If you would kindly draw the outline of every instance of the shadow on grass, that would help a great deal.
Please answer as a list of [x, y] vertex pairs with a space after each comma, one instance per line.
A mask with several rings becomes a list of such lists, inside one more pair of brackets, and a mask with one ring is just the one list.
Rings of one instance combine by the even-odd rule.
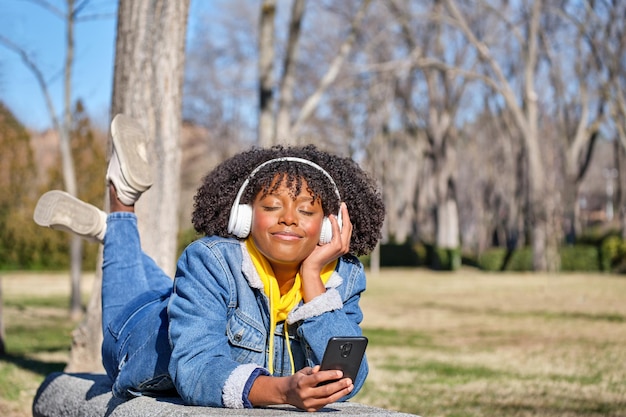
[[12, 363], [14, 365], [24, 370], [29, 371], [44, 376], [54, 372], [62, 372], [66, 365], [66, 362], [49, 362], [31, 358], [21, 355], [6, 353], [0, 356], [0, 362]]

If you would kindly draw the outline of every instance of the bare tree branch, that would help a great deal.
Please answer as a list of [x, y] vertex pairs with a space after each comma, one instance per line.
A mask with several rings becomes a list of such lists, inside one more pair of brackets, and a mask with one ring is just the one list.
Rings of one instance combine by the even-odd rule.
[[62, 10], [58, 8], [48, 1], [44, 0], [24, 0], [22, 1], [27, 1], [37, 5], [49, 11], [53, 14], [62, 19], [66, 19], [66, 14]]
[[290, 112], [293, 102], [295, 82], [295, 66], [298, 50], [297, 46], [301, 34], [302, 20], [305, 8], [305, 0], [295, 0], [293, 3], [289, 30], [288, 41], [283, 64], [283, 74], [279, 89], [279, 101], [276, 128], [276, 135], [275, 140], [284, 141], [290, 141], [291, 137], [290, 126]]
[[[496, 80], [490, 83], [494, 90], [500, 92], [514, 116], [520, 129], [527, 131], [529, 127], [523, 113], [522, 109], [516, 100], [516, 96], [496, 59], [492, 56], [488, 46], [478, 39], [469, 27], [465, 18], [460, 12], [454, 0], [446, 0], [446, 4], [449, 11], [456, 21], [459, 28], [469, 40], [470, 44], [474, 46], [482, 60], [484, 60], [495, 74]], [[528, 68], [533, 68], [529, 64]], [[529, 136], [524, 133], [524, 137]]]
[[292, 132], [297, 135], [302, 125], [313, 113], [317, 107], [325, 91], [334, 81], [338, 75], [340, 69], [352, 48], [367, 10], [372, 0], [364, 0], [354, 18], [348, 35], [340, 47], [339, 52], [329, 67], [328, 70], [321, 80], [316, 91], [306, 100], [292, 128]]
[[18, 54], [24, 64], [34, 75], [44, 97], [48, 111], [52, 121], [55, 130], [59, 131], [60, 125], [52, 99], [48, 87], [48, 85], [43, 74], [35, 62], [30, 57], [24, 49], [9, 39], [2, 35], [0, 35], [0, 44], [1, 44]]
[[78, 16], [82, 10], [86, 7], [90, 0], [82, 0], [82, 1], [75, 5], [72, 13], [75, 19]]
[[273, 90], [274, 78], [273, 71], [275, 26], [276, 0], [263, 0], [261, 7], [259, 29], [259, 39], [258, 43], [259, 53], [258, 63], [259, 79], [259, 112], [258, 135], [258, 141], [261, 146], [267, 146], [272, 144], [275, 127], [273, 114], [274, 100], [274, 94]]

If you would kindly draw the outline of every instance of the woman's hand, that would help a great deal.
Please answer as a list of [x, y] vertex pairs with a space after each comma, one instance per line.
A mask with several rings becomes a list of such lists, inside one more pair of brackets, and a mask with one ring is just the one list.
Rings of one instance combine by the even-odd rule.
[[288, 377], [259, 376], [253, 384], [249, 397], [250, 402], [255, 406], [262, 406], [278, 404], [289, 404], [307, 411], [316, 411], [331, 403], [338, 401], [351, 392], [354, 388], [353, 382], [348, 378], [342, 378], [342, 371], [319, 371], [319, 365], [313, 368], [307, 367]]
[[326, 291], [320, 277], [321, 272], [324, 266], [349, 252], [352, 229], [352, 224], [350, 220], [348, 210], [345, 203], [341, 203], [341, 208], [342, 226], [340, 229], [337, 216], [333, 215], [328, 216], [332, 227], [332, 238], [330, 242], [326, 244], [317, 246], [314, 250], [302, 263], [300, 267], [300, 275], [302, 279], [303, 300], [307, 302]]

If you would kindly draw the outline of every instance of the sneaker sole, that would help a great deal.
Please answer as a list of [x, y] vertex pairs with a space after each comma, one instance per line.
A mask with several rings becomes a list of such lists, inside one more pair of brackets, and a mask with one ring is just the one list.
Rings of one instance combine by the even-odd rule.
[[114, 147], [118, 157], [122, 174], [129, 185], [136, 190], [140, 192], [144, 192], [152, 186], [153, 182], [152, 174], [149, 159], [149, 143], [140, 125], [133, 119], [121, 114], [117, 114], [114, 118], [111, 124], [111, 133]]
[[78, 199], [63, 191], [54, 190], [48, 192], [41, 196], [37, 203], [34, 213], [33, 218], [38, 225], [58, 230], [73, 232], [83, 237], [95, 239], [97, 235], [104, 227], [103, 218], [99, 209]]

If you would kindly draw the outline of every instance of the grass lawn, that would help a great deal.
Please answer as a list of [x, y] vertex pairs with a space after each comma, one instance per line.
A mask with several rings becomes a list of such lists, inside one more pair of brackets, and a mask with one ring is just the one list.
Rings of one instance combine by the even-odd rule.
[[[4, 357], [0, 356], [0, 417], [23, 417], [32, 415], [31, 409], [32, 401], [37, 389], [47, 374], [64, 369], [68, 359], [71, 340], [71, 333], [78, 324], [69, 318], [69, 305], [70, 283], [68, 273], [28, 273], [16, 272], [12, 273], [0, 272], [3, 303], [3, 322], [5, 329], [5, 347], [7, 353]], [[93, 273], [84, 275], [82, 286], [86, 306], [93, 281]]]
[[[371, 341], [367, 351], [371, 375], [354, 401], [429, 417], [492, 416], [626, 416], [626, 277], [594, 274], [537, 275], [531, 274], [485, 274], [469, 269], [453, 273], [437, 273], [425, 270], [385, 269], [379, 276], [369, 275], [368, 290], [361, 299], [365, 317], [362, 328]], [[72, 329], [76, 326], [68, 318], [69, 277], [65, 274], [31, 274], [3, 273], [2, 279], [7, 356], [0, 359], [0, 415], [7, 417], [30, 416], [32, 398], [46, 374], [63, 368], [68, 356]], [[91, 289], [91, 276], [87, 276], [83, 288], [87, 294]]]
[[368, 353], [371, 370], [365, 389], [356, 399], [360, 402], [431, 417], [442, 416], [626, 416], [626, 277], [603, 275], [578, 275], [486, 274], [471, 270], [464, 270], [453, 274], [414, 270], [385, 270], [378, 276], [370, 276], [368, 291], [363, 297], [364, 331], [372, 341]]

